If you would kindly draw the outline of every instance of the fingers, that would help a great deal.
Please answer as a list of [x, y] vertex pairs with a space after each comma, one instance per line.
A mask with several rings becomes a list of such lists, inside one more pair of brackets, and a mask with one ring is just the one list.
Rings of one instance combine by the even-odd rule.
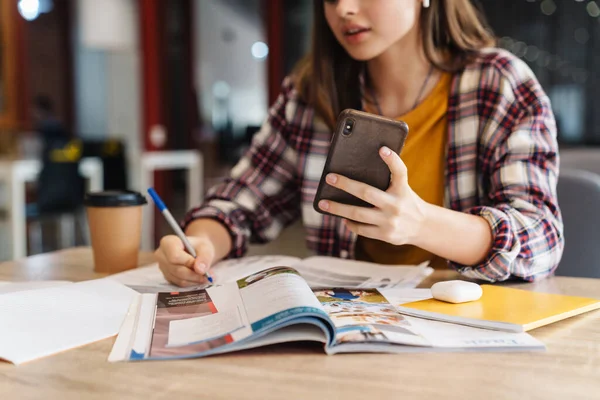
[[381, 225], [386, 222], [387, 218], [379, 209], [374, 209], [363, 207], [347, 205], [327, 200], [323, 200], [319, 202], [319, 207], [323, 210], [350, 220], [375, 225]]
[[335, 215], [345, 218], [345, 222], [348, 228], [359, 236], [371, 238], [397, 245], [408, 243], [406, 236], [401, 234], [406, 230], [406, 216], [402, 213], [408, 203], [409, 209], [413, 198], [418, 196], [409, 196], [413, 193], [408, 183], [408, 176], [406, 166], [397, 153], [386, 147], [382, 147], [379, 152], [382, 159], [388, 167], [391, 173], [391, 183], [389, 188], [385, 191], [337, 174], [328, 174], [325, 179], [330, 185], [351, 194], [364, 201], [373, 205], [375, 209], [346, 205], [326, 200], [319, 201], [319, 207], [323, 210]]
[[[398, 189], [408, 185], [407, 170], [406, 166], [397, 153], [384, 146], [380, 150], [380, 156], [389, 168], [392, 175], [390, 187], [387, 191], [383, 191], [361, 182], [356, 181], [340, 175], [331, 173], [326, 176], [327, 183], [332, 186], [345, 191], [370, 204], [388, 213], [395, 213], [397, 210], [397, 201]], [[364, 222], [377, 225], [376, 220], [372, 220], [366, 219], [367, 212], [344, 208], [342, 209], [337, 205], [326, 200], [319, 203], [319, 207], [323, 210], [355, 221]], [[371, 214], [369, 218], [374, 217]]]
[[382, 159], [386, 164], [390, 170], [392, 177], [391, 182], [391, 186], [396, 186], [406, 184], [408, 183], [408, 177], [407, 170], [406, 166], [398, 154], [394, 152], [387, 147], [383, 146], [380, 150], [380, 155]]
[[176, 265], [183, 265], [187, 266], [191, 268], [194, 263], [194, 257], [187, 253], [181, 239], [174, 235], [167, 235], [169, 236], [164, 236], [161, 240], [159, 248], [162, 252], [166, 261], [171, 264]]
[[[326, 182], [332, 186], [345, 191], [368, 203], [383, 210], [391, 210], [396, 201], [393, 195], [361, 182], [356, 181], [340, 175], [331, 173], [326, 176]], [[324, 202], [323, 206], [328, 206]], [[331, 207], [331, 202], [328, 203]], [[326, 211], [331, 212], [331, 211], [323, 209]], [[321, 201], [319, 205], [321, 208]]]
[[173, 284], [184, 287], [206, 283], [206, 278], [204, 274], [210, 266], [214, 257], [214, 248], [209, 240], [202, 238], [189, 238], [197, 254], [196, 259], [186, 251], [182, 241], [176, 236], [170, 235], [162, 238], [159, 247], [155, 253], [161, 271], [166, 279]]
[[193, 245], [197, 255], [196, 259], [194, 261], [192, 268], [197, 274], [203, 275], [208, 272], [209, 269], [213, 262], [215, 255], [215, 251], [214, 247], [210, 241], [202, 239], [197, 240], [193, 239], [191, 241]]
[[165, 278], [169, 282], [182, 287], [197, 286], [197, 285], [206, 283], [205, 277], [196, 273], [190, 269], [184, 266], [181, 266], [174, 269], [161, 269]]
[[397, 245], [402, 244], [398, 242], [397, 243], [390, 230], [382, 229], [378, 226], [354, 222], [347, 220], [345, 222], [348, 229], [360, 236], [375, 239]]

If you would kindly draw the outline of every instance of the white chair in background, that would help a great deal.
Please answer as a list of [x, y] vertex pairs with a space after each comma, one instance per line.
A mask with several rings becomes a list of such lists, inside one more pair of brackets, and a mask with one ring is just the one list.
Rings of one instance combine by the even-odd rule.
[[[154, 171], [177, 170], [183, 169], [187, 171], [187, 200], [186, 204], [188, 209], [199, 203], [202, 199], [203, 187], [203, 158], [201, 153], [196, 150], [175, 150], [171, 151], [155, 151], [142, 153], [140, 157], [139, 168], [139, 179], [138, 186], [141, 192], [145, 195], [148, 188], [153, 186], [154, 182]], [[144, 208], [142, 235], [142, 249], [150, 251], [154, 249], [154, 214], [156, 208], [150, 199], [148, 206]]]
[[[9, 213], [9, 222], [11, 242], [11, 247], [9, 259], [19, 259], [27, 256], [26, 210], [25, 197], [25, 182], [35, 182], [42, 168], [41, 160], [33, 159], [2, 159], [0, 163], [0, 183], [4, 184], [7, 189], [7, 206]], [[103, 187], [103, 174], [102, 161], [97, 158], [91, 157], [82, 159], [79, 168], [81, 175], [89, 180], [89, 191], [100, 191]], [[62, 232], [66, 233], [61, 239], [61, 244], [66, 245], [72, 242], [73, 234], [73, 223], [67, 219], [61, 220]]]

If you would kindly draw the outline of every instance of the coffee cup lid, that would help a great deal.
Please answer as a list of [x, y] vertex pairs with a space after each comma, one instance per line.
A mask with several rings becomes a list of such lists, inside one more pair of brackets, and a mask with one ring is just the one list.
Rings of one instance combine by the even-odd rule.
[[146, 198], [141, 194], [139, 192], [123, 190], [108, 190], [106, 191], [86, 193], [84, 203], [86, 206], [95, 207], [118, 207], [135, 206], [147, 204]]

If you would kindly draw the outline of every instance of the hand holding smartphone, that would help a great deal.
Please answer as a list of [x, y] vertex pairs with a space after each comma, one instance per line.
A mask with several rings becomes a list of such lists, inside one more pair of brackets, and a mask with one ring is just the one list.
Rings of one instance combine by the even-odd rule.
[[324, 180], [328, 173], [335, 173], [385, 191], [389, 187], [391, 176], [389, 168], [378, 154], [381, 147], [386, 146], [400, 155], [408, 133], [408, 127], [405, 122], [392, 119], [351, 109], [347, 109], [340, 113], [334, 133], [322, 176], [320, 180], [313, 205], [316, 211], [323, 214], [329, 214], [319, 208], [318, 203], [322, 200], [329, 200], [344, 204], [366, 207], [373, 207], [370, 204], [344, 191], [331, 186]]

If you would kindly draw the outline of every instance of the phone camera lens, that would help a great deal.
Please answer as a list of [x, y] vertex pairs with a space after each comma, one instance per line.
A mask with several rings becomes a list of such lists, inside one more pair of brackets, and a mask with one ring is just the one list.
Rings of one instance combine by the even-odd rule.
[[349, 119], [345, 121], [345, 123], [343, 131], [344, 135], [350, 135], [353, 129], [355, 123], [353, 119]]

